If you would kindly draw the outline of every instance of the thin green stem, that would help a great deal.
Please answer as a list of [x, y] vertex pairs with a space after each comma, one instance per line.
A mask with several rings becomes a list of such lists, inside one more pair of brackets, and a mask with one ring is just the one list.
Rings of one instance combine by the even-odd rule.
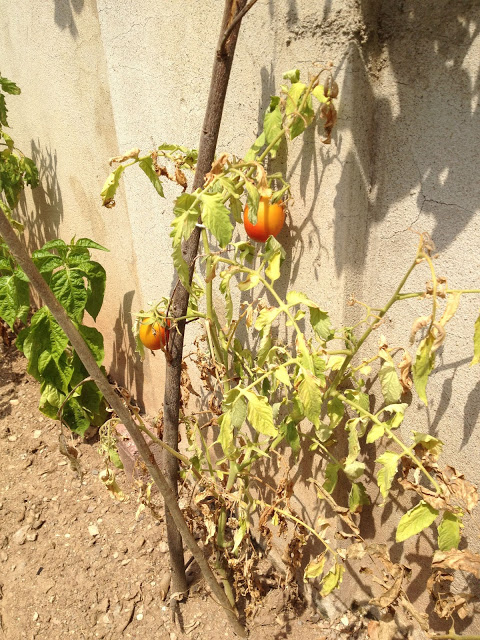
[[[348, 356], [346, 358], [328, 389], [326, 391], [324, 397], [324, 402], [334, 392], [341, 381], [351, 361], [373, 330], [377, 323], [373, 321], [358, 341], [353, 352]], [[420, 249], [419, 249], [416, 257], [399, 284], [393, 295], [384, 307], [378, 311], [378, 319], [381, 320], [391, 307], [397, 300], [402, 288], [417, 265], [420, 253]]]
[[[447, 294], [480, 294], [480, 289], [448, 289], [444, 292]], [[398, 300], [404, 300], [414, 298], [422, 298], [426, 296], [426, 291], [420, 292], [413, 292], [409, 293], [399, 294]]]
[[263, 508], [270, 508], [281, 515], [287, 518], [303, 527], [307, 530], [318, 539], [331, 554], [337, 558], [339, 557], [337, 552], [333, 549], [317, 531], [308, 525], [303, 521], [295, 516], [284, 510], [273, 505], [268, 504], [261, 500], [256, 500], [256, 503]]
[[381, 422], [377, 417], [364, 409], [359, 404], [340, 393], [336, 393], [337, 398], [354, 409], [362, 416], [368, 418], [377, 425], [381, 426], [387, 434], [401, 449], [403, 453], [409, 457], [431, 483], [438, 495], [442, 495], [442, 490], [436, 481], [426, 469], [420, 460], [415, 455], [395, 434], [388, 426], [385, 422]]

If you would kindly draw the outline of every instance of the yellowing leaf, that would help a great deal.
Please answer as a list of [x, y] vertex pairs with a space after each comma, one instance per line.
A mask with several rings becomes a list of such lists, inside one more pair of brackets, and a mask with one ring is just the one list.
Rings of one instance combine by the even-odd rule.
[[306, 371], [304, 377], [299, 386], [298, 390], [298, 394], [304, 408], [306, 417], [317, 427], [319, 426], [321, 408], [323, 396], [322, 392], [319, 387], [317, 379], [315, 378]]
[[473, 337], [474, 345], [474, 356], [470, 364], [472, 366], [480, 362], [480, 315], [475, 322], [474, 331], [474, 339]]
[[454, 514], [448, 511], [443, 514], [443, 518], [438, 528], [438, 546], [441, 551], [448, 551], [452, 549], [457, 549], [460, 541], [460, 530], [462, 526], [461, 520]]
[[391, 487], [394, 478], [397, 472], [399, 458], [400, 458], [399, 454], [387, 451], [375, 461], [384, 466], [379, 471], [377, 475], [377, 483], [383, 498], [387, 497]]
[[432, 524], [438, 516], [439, 512], [424, 501], [423, 500], [401, 517], [396, 533], [396, 541], [401, 542], [419, 533]]
[[342, 581], [345, 568], [342, 564], [336, 563], [332, 569], [328, 573], [325, 577], [322, 583], [323, 584], [320, 596], [325, 597], [335, 589], [338, 588]]
[[399, 400], [402, 393], [402, 386], [398, 377], [394, 361], [386, 351], [382, 350], [380, 352], [380, 356], [384, 361], [379, 371], [378, 376], [380, 380], [383, 395], [386, 404], [391, 404], [396, 402]]
[[324, 567], [326, 560], [326, 556], [324, 552], [323, 554], [319, 555], [316, 559], [311, 561], [306, 567], [304, 573], [304, 579], [305, 583], [308, 579], [314, 579], [319, 577], [323, 572]]
[[413, 378], [416, 390], [420, 399], [427, 405], [426, 387], [429, 375], [433, 369], [435, 358], [435, 352], [433, 351], [433, 347], [435, 339], [433, 335], [429, 334], [420, 344], [418, 348], [415, 363], [413, 366]]
[[258, 396], [254, 393], [249, 391], [244, 393], [248, 401], [248, 408], [247, 413], [248, 419], [256, 431], [262, 434], [273, 437], [277, 436], [278, 433], [273, 421], [273, 411], [265, 396]]

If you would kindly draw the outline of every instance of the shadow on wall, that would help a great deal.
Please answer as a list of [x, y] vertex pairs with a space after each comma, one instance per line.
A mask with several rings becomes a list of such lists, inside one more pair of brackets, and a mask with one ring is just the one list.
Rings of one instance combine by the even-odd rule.
[[134, 365], [139, 361], [135, 351], [136, 347], [135, 340], [133, 334], [132, 304], [135, 293], [133, 290], [126, 293], [123, 298], [123, 303], [120, 305], [118, 315], [114, 326], [113, 333], [115, 339], [112, 351], [112, 360], [110, 364], [107, 368], [108, 373], [116, 380], [132, 392], [136, 402], [143, 410], [144, 404], [144, 380], [143, 367]]
[[[352, 132], [357, 150], [369, 148], [371, 154], [347, 159], [347, 172], [358, 172], [369, 191], [369, 205], [365, 208], [355, 207], [355, 194], [344, 201], [342, 180], [338, 187], [336, 249], [338, 271], [342, 271], [344, 259], [349, 260], [350, 253], [343, 251], [345, 219], [354, 216], [359, 229], [368, 231], [370, 224], [383, 220], [393, 206], [410, 196], [415, 198], [417, 206], [413, 216], [400, 228], [392, 229], [392, 236], [414, 224], [422, 212], [435, 218], [432, 239], [440, 251], [448, 247], [467, 225], [475, 213], [473, 202], [478, 202], [479, 193], [477, 153], [480, 142], [480, 105], [478, 100], [480, 77], [473, 78], [469, 75], [467, 59], [474, 41], [480, 33], [480, 4], [475, 1], [453, 3], [448, 0], [432, 0], [420, 3], [411, 0], [375, 2], [362, 0], [361, 7], [369, 38], [348, 60], [347, 79], [353, 76], [352, 84], [342, 88], [353, 92], [353, 103], [360, 104], [358, 100], [370, 100], [374, 121], [363, 129], [357, 120]], [[363, 58], [375, 75], [380, 76], [387, 63], [393, 75], [388, 96], [374, 97], [367, 82], [361, 81], [358, 96], [355, 91], [358, 55]], [[357, 264], [365, 253], [356, 251], [352, 258]], [[472, 73], [478, 71], [471, 60]], [[383, 76], [384, 87], [389, 79]], [[365, 142], [365, 131], [370, 139]]]
[[39, 186], [30, 191], [33, 202], [33, 209], [29, 209], [26, 198], [22, 195], [19, 205], [22, 214], [21, 219], [27, 229], [28, 235], [27, 249], [31, 252], [40, 248], [48, 241], [57, 237], [60, 223], [63, 218], [63, 206], [61, 190], [57, 178], [57, 152], [46, 147], [41, 147], [39, 142], [32, 141], [30, 156], [37, 166], [39, 174]]
[[84, 7], [84, 0], [55, 0], [54, 20], [57, 25], [63, 30], [68, 28], [72, 37], [77, 38], [78, 32], [75, 21], [75, 14], [80, 14]]

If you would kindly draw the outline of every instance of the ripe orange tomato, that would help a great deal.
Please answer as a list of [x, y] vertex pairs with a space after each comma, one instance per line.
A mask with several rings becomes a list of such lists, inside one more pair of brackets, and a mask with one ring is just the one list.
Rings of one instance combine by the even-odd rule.
[[247, 233], [250, 238], [258, 242], [265, 242], [270, 235], [277, 236], [284, 224], [285, 220], [284, 204], [280, 203], [271, 204], [268, 197], [264, 196], [260, 198], [257, 216], [257, 222], [254, 226], [248, 218], [248, 205], [245, 206], [244, 213], [244, 225]]
[[150, 324], [149, 325], [144, 318], [139, 329], [139, 337], [144, 346], [151, 350], [156, 350], [160, 349], [164, 350], [168, 340], [169, 334], [169, 330], [158, 321]]

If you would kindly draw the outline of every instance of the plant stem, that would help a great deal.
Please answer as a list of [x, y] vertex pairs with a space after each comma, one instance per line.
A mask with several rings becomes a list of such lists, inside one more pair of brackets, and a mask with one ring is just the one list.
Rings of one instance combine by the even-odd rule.
[[[192, 187], [192, 192], [203, 186], [205, 174], [209, 171], [214, 160], [217, 141], [221, 123], [225, 98], [241, 22], [239, 20], [228, 37], [220, 55], [215, 55], [212, 72], [209, 95], [200, 139], [197, 164]], [[170, 359], [166, 361], [164, 404], [164, 440], [172, 449], [178, 450], [178, 430], [180, 406], [180, 387], [185, 325], [185, 321], [179, 321], [177, 332], [173, 332], [170, 348]], [[171, 563], [175, 565], [175, 584], [171, 584], [173, 592], [184, 592], [187, 585], [184, 567], [183, 550], [181, 540], [168, 513], [166, 519]], [[217, 49], [221, 44], [225, 33], [235, 18], [236, 12], [240, 11], [246, 6], [246, 0], [225, 0], [224, 10]], [[190, 269], [190, 282], [192, 277], [199, 244], [200, 228], [196, 227], [182, 248], [183, 256]], [[180, 282], [172, 297], [171, 312], [174, 317], [184, 317], [188, 311], [189, 292]], [[172, 489], [176, 494], [178, 481], [178, 461], [168, 453], [164, 457], [165, 474]]]
[[361, 415], [368, 418], [377, 425], [382, 426], [389, 437], [401, 448], [403, 453], [409, 457], [428, 479], [436, 490], [437, 494], [442, 495], [442, 490], [436, 481], [426, 469], [420, 460], [415, 455], [410, 448], [405, 445], [384, 422], [382, 422], [374, 415], [362, 408], [359, 404], [340, 393], [336, 393], [337, 398], [357, 411]]
[[[360, 338], [351, 354], [346, 357], [342, 365], [331, 384], [326, 391], [324, 395], [324, 402], [334, 392], [341, 381], [350, 363], [365, 341], [367, 339], [377, 323], [375, 322], [371, 324]], [[402, 289], [412, 272], [418, 264], [418, 260], [420, 253], [420, 247], [415, 259], [409, 268], [392, 296], [385, 306], [379, 310], [378, 317], [379, 321], [384, 316], [395, 302], [399, 299], [398, 297]]]

